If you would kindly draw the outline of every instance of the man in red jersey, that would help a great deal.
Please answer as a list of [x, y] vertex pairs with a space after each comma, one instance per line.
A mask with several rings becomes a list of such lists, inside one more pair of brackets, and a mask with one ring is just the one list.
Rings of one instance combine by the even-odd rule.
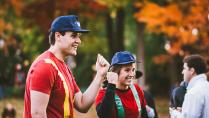
[[89, 32], [89, 30], [81, 29], [77, 16], [73, 15], [69, 15], [67, 16], [61, 16], [55, 19], [51, 25], [49, 37], [50, 48], [39, 56], [32, 64], [29, 70], [27, 77], [24, 101], [24, 118], [74, 118], [75, 114], [74, 115], [73, 109], [75, 108], [79, 111], [84, 113], [88, 111], [94, 101], [99, 89], [102, 79], [107, 71], [109, 64], [104, 57], [98, 54], [96, 64], [96, 68], [97, 72], [95, 78], [91, 84], [83, 94], [78, 87], [75, 81], [71, 71], [65, 63], [64, 61], [65, 57], [70, 55], [74, 57], [77, 53], [77, 48], [81, 42], [80, 37], [80, 33], [84, 33]]

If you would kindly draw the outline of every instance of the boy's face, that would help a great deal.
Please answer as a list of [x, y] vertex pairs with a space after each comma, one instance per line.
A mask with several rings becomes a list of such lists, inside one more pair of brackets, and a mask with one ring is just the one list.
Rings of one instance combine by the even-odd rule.
[[121, 67], [120, 72], [118, 78], [118, 83], [121, 85], [125, 86], [129, 86], [132, 82], [132, 80], [135, 76], [135, 72], [136, 64], [134, 63], [126, 65], [125, 65]]

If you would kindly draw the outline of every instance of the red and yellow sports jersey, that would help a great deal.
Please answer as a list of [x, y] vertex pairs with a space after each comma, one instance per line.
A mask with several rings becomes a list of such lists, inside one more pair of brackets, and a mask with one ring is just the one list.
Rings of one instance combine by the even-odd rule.
[[[30, 90], [32, 90], [44, 93], [49, 95], [50, 96], [49, 101], [46, 112], [47, 112], [47, 117], [50, 118], [62, 118], [68, 116], [66, 117], [72, 118], [74, 117], [73, 108], [74, 108], [73, 104], [74, 98], [75, 93], [79, 92], [80, 90], [77, 85], [71, 72], [67, 66], [64, 62], [56, 58], [51, 52], [47, 51], [46, 51], [37, 58], [33, 63], [29, 70], [27, 77], [25, 89], [24, 104], [24, 118], [31, 118], [31, 107], [30, 94]], [[48, 60], [52, 61], [52, 63], [50, 62], [45, 61]]]

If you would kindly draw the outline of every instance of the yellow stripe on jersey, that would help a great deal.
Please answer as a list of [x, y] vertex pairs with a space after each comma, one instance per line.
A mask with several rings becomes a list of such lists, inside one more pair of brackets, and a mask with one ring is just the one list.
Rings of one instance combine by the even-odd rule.
[[65, 92], [64, 108], [64, 118], [69, 118], [70, 114], [69, 100], [70, 96], [69, 94], [70, 94], [66, 81], [63, 75], [59, 70], [57, 66], [54, 62], [55, 61], [53, 61], [50, 59], [45, 59], [45, 63], [49, 63], [53, 65], [54, 68], [55, 66], [55, 68], [58, 72], [58, 76], [60, 77], [63, 82], [63, 84]]

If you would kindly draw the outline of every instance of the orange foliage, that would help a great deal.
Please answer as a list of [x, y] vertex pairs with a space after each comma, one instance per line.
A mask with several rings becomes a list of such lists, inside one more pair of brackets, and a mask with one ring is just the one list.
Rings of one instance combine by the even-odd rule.
[[3, 28], [5, 24], [3, 20], [1, 18], [0, 21], [0, 37], [3, 33]]
[[59, 8], [63, 10], [66, 10], [78, 8], [81, 2], [80, 0], [58, 0], [60, 1], [56, 2], [56, 6], [59, 10]]
[[179, 54], [177, 53], [181, 50], [181, 46], [180, 43], [173, 43], [172, 42], [171, 47], [168, 51], [170, 54], [174, 55], [175, 54]]
[[90, 8], [94, 9], [92, 10], [102, 11], [108, 8], [106, 7], [108, 6], [98, 3], [100, 2], [93, 2], [95, 1], [89, 3]]
[[133, 7], [140, 8], [144, 5], [140, 2], [136, 2], [133, 4], [135, 6]]
[[146, 2], [142, 10], [139, 12], [135, 14], [135, 18], [140, 22], [146, 22], [148, 30], [152, 30], [152, 28], [157, 26], [161, 26], [162, 24], [167, 25], [167, 23], [173, 23], [181, 21], [182, 17], [180, 11], [178, 9], [177, 5], [173, 4], [170, 5], [166, 7], [161, 7], [158, 5], [154, 3]]
[[172, 36], [177, 36], [179, 32], [179, 30], [174, 26], [166, 26], [164, 25], [160, 27], [158, 31], [161, 32], [167, 32], [167, 35], [171, 37]]
[[33, 24], [38, 24], [45, 33], [47, 33], [50, 26], [50, 24], [55, 17], [62, 15], [73, 14], [77, 14], [79, 17], [80, 13], [82, 17], [86, 17], [87, 18], [95, 16], [96, 18], [96, 13], [100, 11], [105, 9], [105, 6], [101, 5], [98, 3], [93, 1], [85, 0], [58, 0], [60, 1], [54, 0], [47, 0], [41, 1], [35, 1], [28, 5], [24, 8], [24, 16], [28, 18], [31, 21], [36, 23]]
[[193, 33], [189, 31], [184, 31], [184, 33], [183, 31], [179, 37], [183, 40], [179, 40], [181, 41], [181, 44], [192, 44], [196, 42], [197, 41], [197, 37], [191, 34]]
[[12, 7], [13, 7], [16, 14], [16, 15], [20, 16], [23, 8], [23, 1], [21, 0], [10, 0]]
[[5, 12], [11, 9], [13, 10], [16, 16], [20, 16], [22, 11], [23, 5], [23, 4], [22, 0], [9, 0], [4, 2], [0, 5], [0, 19], [1, 17], [0, 22], [0, 37], [4, 38], [4, 36], [2, 36], [5, 30], [6, 31], [12, 31], [13, 29], [13, 24], [15, 24], [6, 20], [6, 17], [9, 16], [9, 13]]
[[0, 36], [2, 36], [4, 31], [7, 30], [7, 31], [11, 31], [13, 28], [12, 24], [8, 23], [7, 23], [2, 19], [0, 19]]
[[[146, 23], [146, 29], [151, 32], [158, 33], [162, 33], [167, 34], [170, 40], [171, 44], [171, 48], [168, 50], [169, 54], [173, 55], [177, 54], [181, 51], [183, 46], [188, 45], [192, 46], [199, 50], [204, 50], [207, 54], [208, 52], [209, 48], [209, 37], [208, 33], [209, 29], [209, 25], [208, 20], [209, 20], [208, 11], [209, 1], [205, 0], [188, 0], [190, 1], [178, 2], [174, 2], [170, 3], [166, 6], [161, 6], [151, 2], [147, 1], [142, 5], [140, 4], [142, 3], [136, 3], [135, 7], [140, 7], [140, 11], [136, 13], [135, 13], [134, 17], [138, 20], [137, 21]], [[195, 52], [191, 52], [189, 53], [193, 53]]]
[[107, 8], [107, 6], [98, 2], [94, 1], [88, 1], [84, 4], [89, 7], [89, 10], [84, 10], [80, 13], [81, 15], [86, 17], [89, 18], [93, 18], [97, 17], [96, 14], [99, 13], [100, 13], [106, 10]]
[[161, 54], [161, 55], [154, 56], [152, 60], [153, 60], [153, 62], [157, 64], [161, 64], [169, 61], [171, 57], [170, 56]]

